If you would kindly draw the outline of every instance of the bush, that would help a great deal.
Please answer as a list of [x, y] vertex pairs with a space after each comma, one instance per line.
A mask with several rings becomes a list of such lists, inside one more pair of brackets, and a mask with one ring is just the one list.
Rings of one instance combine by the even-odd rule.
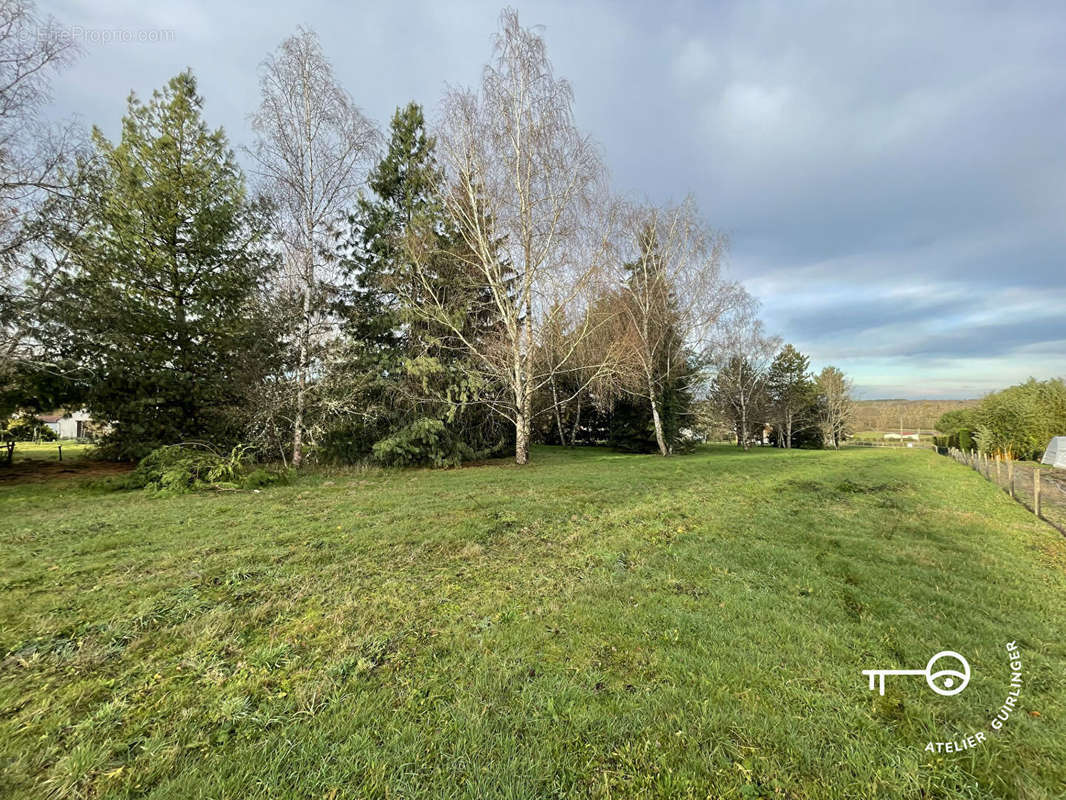
[[254, 469], [242, 478], [239, 483], [241, 489], [256, 489], [265, 488], [271, 485], [287, 482], [288, 474], [275, 471], [272, 471], [259, 467]]
[[982, 399], [974, 414], [976, 443], [982, 452], [1008, 454], [1014, 458], [1039, 460], [1051, 437], [1066, 432], [1066, 382], [1060, 379], [1040, 381], [1031, 378], [1025, 382], [988, 395]]
[[239, 445], [224, 456], [205, 446], [183, 445], [171, 445], [155, 449], [141, 460], [134, 471], [126, 475], [100, 482], [100, 486], [111, 489], [150, 489], [172, 493], [181, 493], [204, 488], [261, 488], [284, 480], [284, 476], [261, 467], [253, 467], [248, 456], [248, 447]]
[[58, 438], [55, 432], [43, 422], [35, 417], [23, 413], [10, 418], [4, 427], [0, 428], [0, 440], [21, 442], [54, 441]]
[[974, 442], [972, 432], [968, 429], [959, 429], [956, 435], [959, 449], [965, 452], [970, 452], [974, 447]]
[[957, 409], [943, 413], [935, 424], [936, 431], [949, 436], [956, 436], [962, 429], [972, 430], [974, 423], [973, 421], [974, 413], [973, 409]]
[[337, 426], [327, 431], [316, 443], [314, 456], [320, 463], [337, 464], [355, 464], [367, 461], [371, 457], [373, 443], [388, 432], [384, 427], [357, 421]]
[[473, 459], [476, 455], [471, 448], [450, 430], [442, 420], [430, 418], [421, 418], [400, 429], [390, 436], [373, 444], [373, 459], [384, 466], [405, 466], [428, 465], [439, 467], [459, 466], [464, 461]]

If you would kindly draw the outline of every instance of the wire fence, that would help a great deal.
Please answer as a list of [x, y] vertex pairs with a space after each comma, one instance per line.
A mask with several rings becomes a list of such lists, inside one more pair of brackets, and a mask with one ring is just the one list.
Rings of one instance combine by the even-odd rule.
[[958, 462], [970, 467], [998, 486], [1019, 503], [1066, 535], [1066, 470], [1055, 469], [1033, 462], [1025, 462], [990, 456], [974, 451], [963, 451], [956, 448], [947, 448], [946, 455]]
[[849, 439], [844, 442], [842, 446], [850, 448], [855, 447], [878, 448], [913, 449], [931, 449], [936, 450], [935, 445], [928, 441], [901, 441], [897, 440], [887, 441], [868, 441]]

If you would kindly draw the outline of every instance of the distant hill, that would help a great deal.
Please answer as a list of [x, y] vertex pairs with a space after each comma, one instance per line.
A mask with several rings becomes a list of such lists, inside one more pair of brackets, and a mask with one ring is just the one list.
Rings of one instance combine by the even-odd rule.
[[936, 422], [943, 413], [953, 410], [974, 407], [980, 402], [976, 399], [964, 400], [925, 400], [879, 399], [854, 401], [854, 430], [858, 432], [867, 431], [898, 431], [901, 423], [906, 431], [920, 430], [925, 431], [933, 430]]

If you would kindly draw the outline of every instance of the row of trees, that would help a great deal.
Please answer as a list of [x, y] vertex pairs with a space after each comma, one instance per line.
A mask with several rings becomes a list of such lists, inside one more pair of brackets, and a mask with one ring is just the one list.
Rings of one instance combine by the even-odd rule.
[[810, 372], [810, 359], [790, 344], [778, 349], [779, 341], [750, 335], [747, 346], [734, 350], [715, 375], [711, 384], [710, 400], [739, 445], [747, 449], [752, 442], [762, 442], [765, 431], [775, 445], [781, 448], [834, 446], [838, 448], [851, 432], [852, 404], [851, 383], [837, 367], [828, 366], [816, 375]]
[[974, 449], [991, 455], [995, 454], [1014, 459], [1040, 459], [1052, 437], [1066, 433], [1066, 383], [1061, 378], [1041, 381], [1031, 378], [1025, 382], [987, 395], [974, 407], [950, 411], [942, 415], [936, 425], [942, 436], [939, 445], [955, 447], [968, 451]]
[[[534, 437], [566, 444], [601, 442], [669, 454], [694, 430], [698, 399], [737, 419], [738, 442], [747, 447], [751, 428], [772, 418], [788, 447], [818, 419], [835, 442], [846, 432], [845, 380], [834, 395], [824, 371], [815, 392], [804, 357], [788, 348], [772, 361], [778, 343], [762, 334], [753, 298], [723, 274], [726, 239], [706, 225], [691, 199], [669, 207], [630, 203], [612, 196], [596, 146], [573, 123], [571, 87], [554, 73], [542, 40], [507, 10], [479, 88], [448, 93], [437, 130], [431, 133], [418, 104], [400, 108], [383, 138], [338, 82], [313, 33], [300, 30], [262, 64], [261, 101], [251, 120], [255, 139], [245, 151], [255, 175], [251, 190], [224, 133], [207, 126], [193, 73], [181, 73], [145, 102], [132, 95], [117, 144], [95, 129], [87, 142], [58, 148], [47, 166], [51, 181], [24, 189], [33, 202], [15, 228], [6, 256], [2, 410], [80, 403], [111, 425], [106, 444], [116, 456], [139, 457], [157, 445], [196, 440], [224, 446], [241, 440], [299, 467], [309, 451], [328, 459], [447, 464], [509, 450], [524, 464]], [[33, 46], [0, 30], [0, 48], [23, 60], [35, 93], [23, 103], [22, 117], [34, 115], [45, 95], [44, 70], [69, 57], [38, 35]], [[22, 25], [41, 24], [24, 3], [7, 3]]]

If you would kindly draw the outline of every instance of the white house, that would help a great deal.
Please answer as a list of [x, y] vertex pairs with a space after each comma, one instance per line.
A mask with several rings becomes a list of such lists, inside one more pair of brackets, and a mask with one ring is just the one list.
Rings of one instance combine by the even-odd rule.
[[86, 409], [73, 412], [65, 412], [61, 410], [47, 414], [37, 415], [39, 419], [56, 434], [59, 439], [76, 439], [88, 437], [88, 425], [92, 420]]

